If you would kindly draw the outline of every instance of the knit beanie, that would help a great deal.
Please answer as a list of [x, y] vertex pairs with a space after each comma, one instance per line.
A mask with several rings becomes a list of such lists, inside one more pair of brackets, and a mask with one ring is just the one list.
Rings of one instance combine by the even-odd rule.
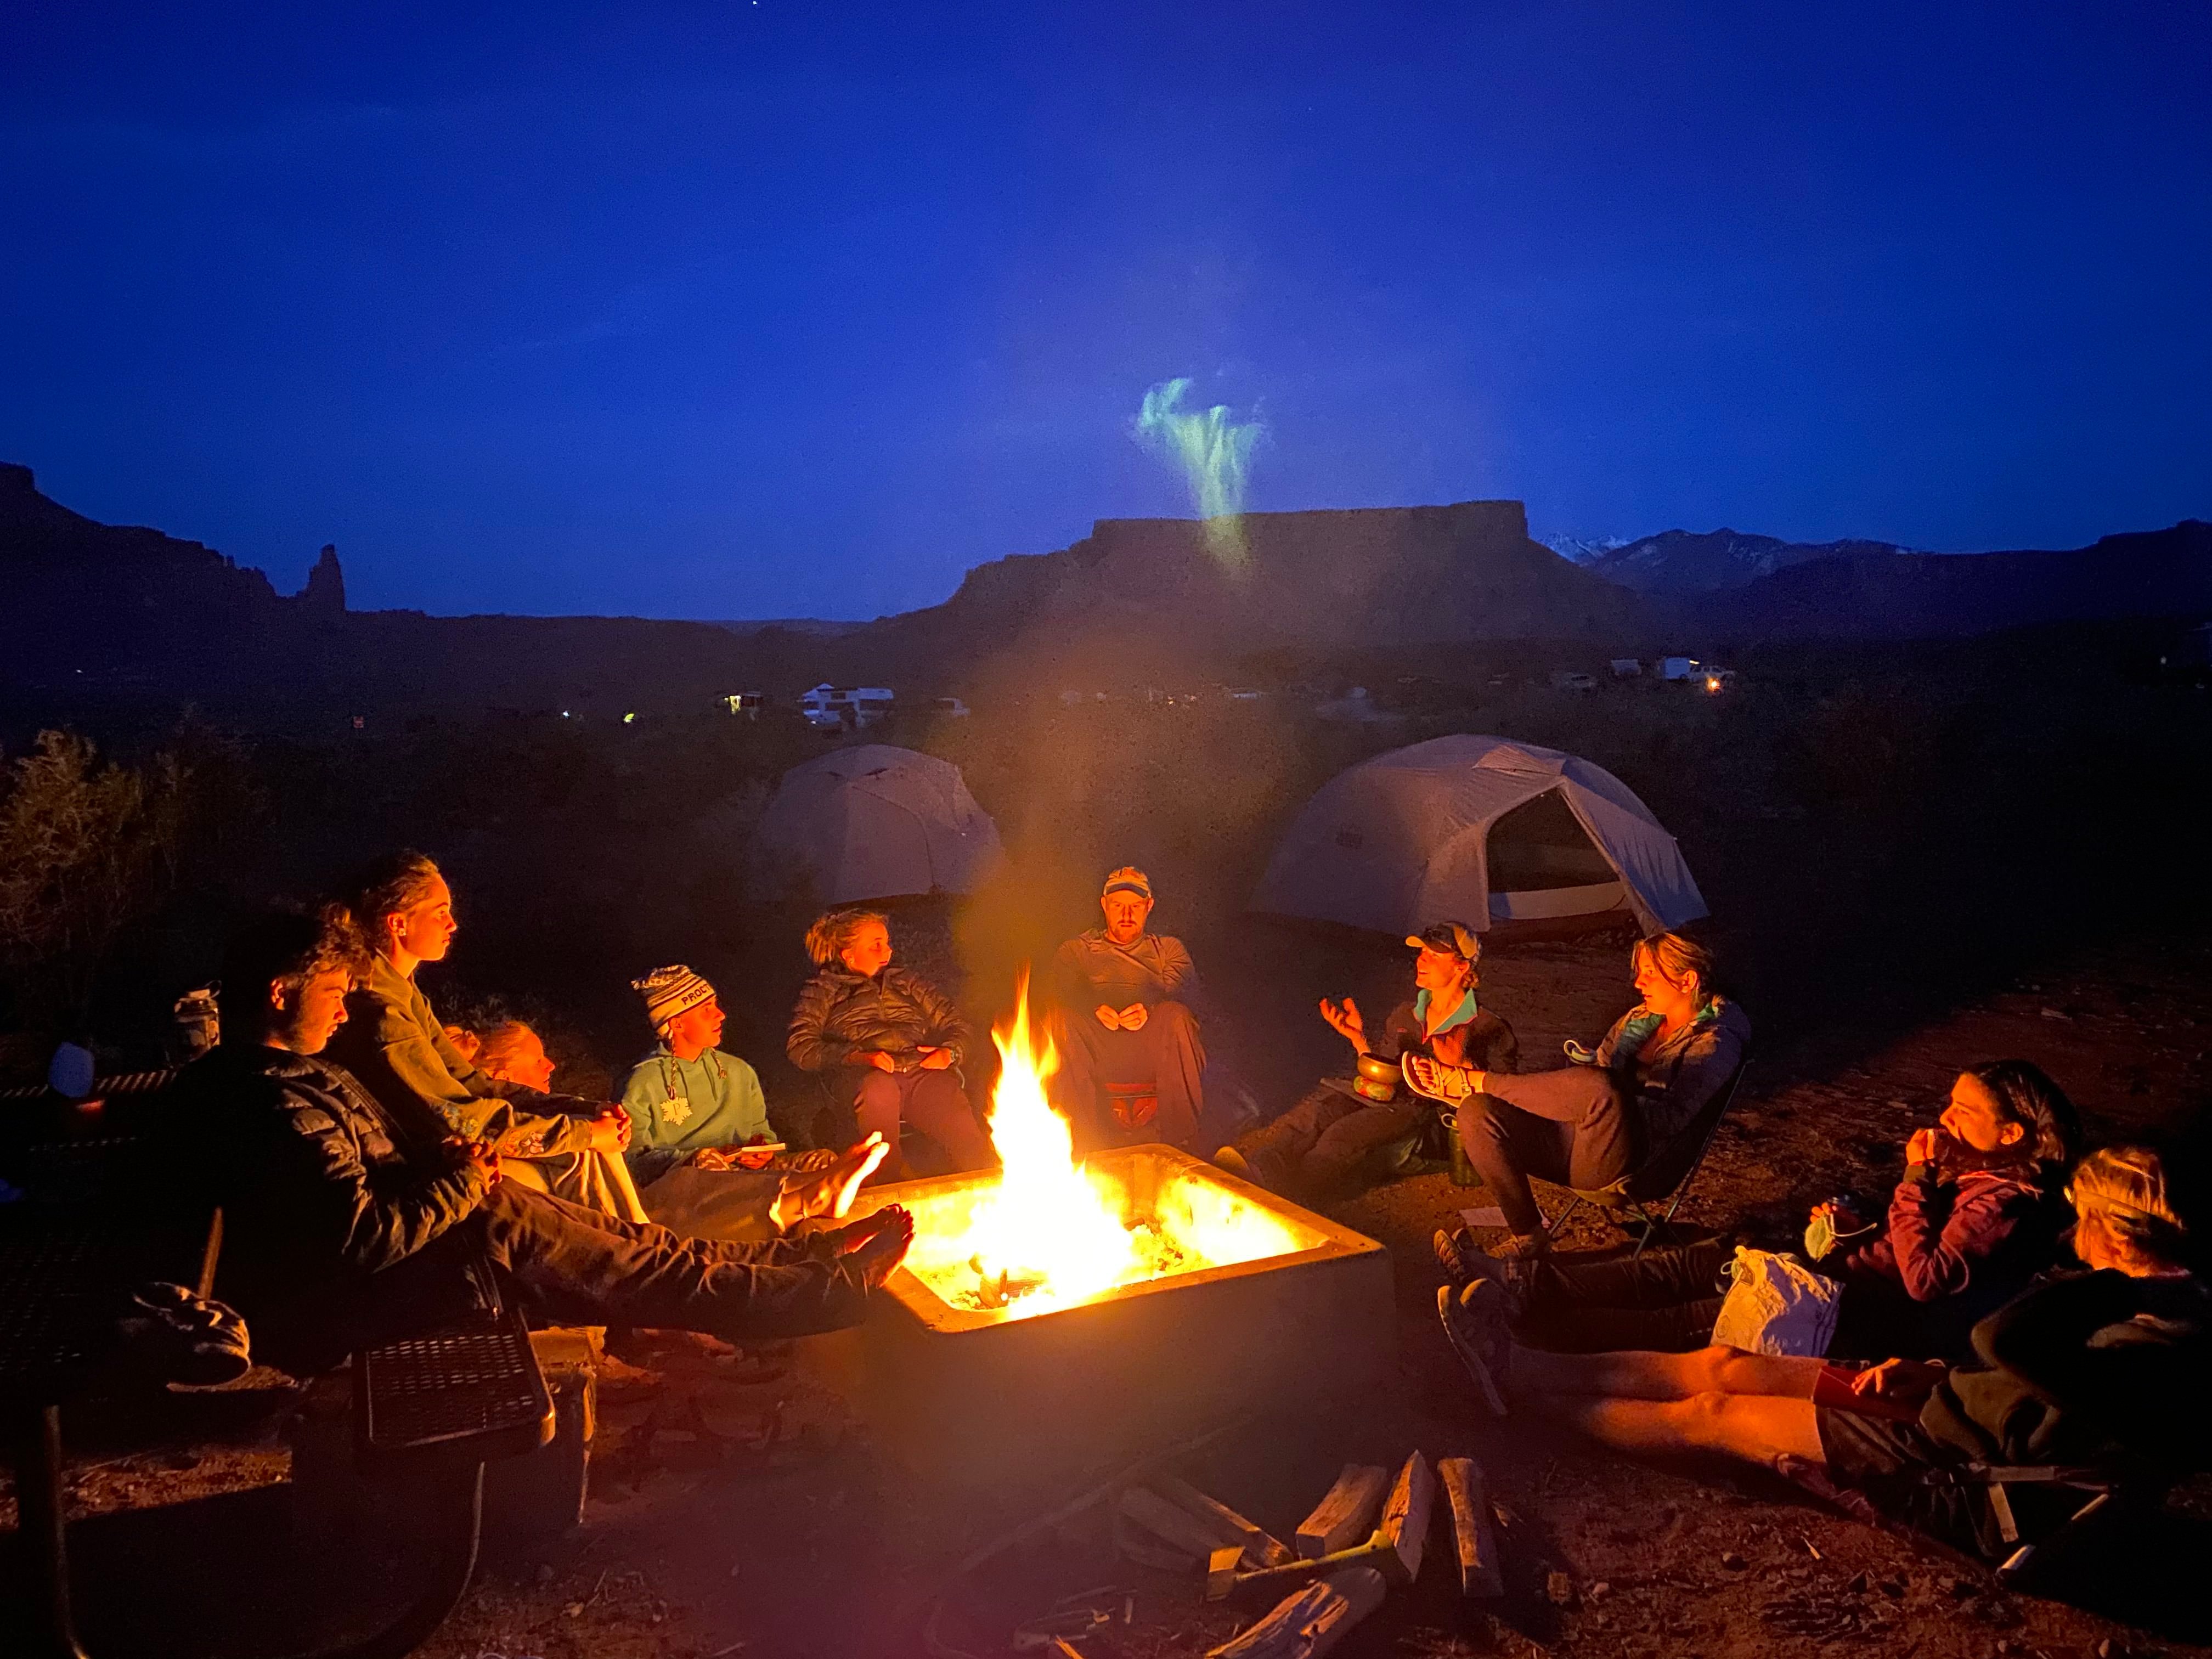
[[657, 1032], [672, 1019], [714, 997], [717, 994], [710, 983], [686, 966], [677, 964], [656, 969], [631, 984], [643, 999], [649, 1022]]

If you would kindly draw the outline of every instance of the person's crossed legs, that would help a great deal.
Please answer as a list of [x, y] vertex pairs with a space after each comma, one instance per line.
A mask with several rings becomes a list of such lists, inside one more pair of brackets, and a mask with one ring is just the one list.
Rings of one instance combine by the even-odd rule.
[[1557, 1071], [1501, 1078], [1515, 1096], [1511, 1102], [1488, 1093], [1472, 1094], [1455, 1108], [1459, 1132], [1469, 1160], [1493, 1194], [1516, 1237], [1532, 1238], [1540, 1234], [1545, 1223], [1528, 1182], [1532, 1176], [1583, 1190], [1600, 1189], [1634, 1167], [1637, 1139], [1632, 1109], [1612, 1075], [1597, 1067], [1571, 1066]]
[[1721, 1346], [1685, 1353], [1627, 1352], [1586, 1355], [1554, 1354], [1510, 1344], [1502, 1385], [1520, 1400], [1607, 1446], [1641, 1455], [1702, 1452], [1729, 1456], [1771, 1469], [1778, 1456], [1790, 1455], [1821, 1466], [1825, 1462], [1812, 1395], [1823, 1364], [1819, 1358], [1760, 1355]]

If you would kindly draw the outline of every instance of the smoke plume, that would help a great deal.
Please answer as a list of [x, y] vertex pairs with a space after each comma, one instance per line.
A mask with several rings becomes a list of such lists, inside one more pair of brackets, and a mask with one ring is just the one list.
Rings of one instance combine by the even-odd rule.
[[1240, 523], [1250, 457], [1265, 428], [1259, 422], [1236, 422], [1227, 405], [1216, 405], [1200, 411], [1177, 408], [1193, 382], [1188, 378], [1177, 378], [1155, 386], [1145, 393], [1133, 432], [1138, 441], [1159, 453], [1184, 472], [1199, 516], [1205, 521], [1208, 543], [1216, 556], [1232, 570], [1242, 570], [1248, 556]]

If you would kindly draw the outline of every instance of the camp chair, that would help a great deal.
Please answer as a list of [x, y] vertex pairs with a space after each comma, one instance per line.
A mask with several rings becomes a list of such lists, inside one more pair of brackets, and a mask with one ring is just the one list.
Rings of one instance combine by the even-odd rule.
[[[2176, 1480], [2178, 1472], [2129, 1462], [2093, 1466], [2007, 1466], [1976, 1462], [1948, 1472], [1948, 1479], [1979, 1491], [1987, 1506], [1993, 1537], [2010, 1550], [1996, 1569], [1996, 1576], [2008, 1589], [2026, 1589], [2048, 1570], [2051, 1560], [2080, 1539], [2100, 1517], [2108, 1521], [2156, 1510]], [[2060, 1498], [2057, 1511], [2046, 1504], [2040, 1527], [2032, 1519], [2025, 1527], [2014, 1506], [2039, 1492]], [[2055, 1525], [2049, 1522], [2048, 1513], [2058, 1513]]]
[[[1569, 1218], [1585, 1204], [1604, 1211], [1625, 1231], [1638, 1229], [1631, 1259], [1638, 1258], [1670, 1224], [1701, 1166], [1717, 1127], [1733, 1103], [1749, 1062], [1747, 1057], [1698, 1114], [1636, 1170], [1599, 1190], [1567, 1189], [1571, 1197], [1547, 1229], [1547, 1238], [1557, 1239]], [[1667, 1201], [1663, 1212], [1654, 1212], [1662, 1200]]]
[[[128, 1131], [45, 1138], [5, 1149], [8, 1172], [29, 1185], [29, 1195], [0, 1207], [0, 1453], [12, 1466], [20, 1510], [18, 1540], [32, 1604], [9, 1651], [53, 1659], [85, 1659], [73, 1608], [61, 1427], [63, 1409], [102, 1389], [118, 1341], [118, 1307], [131, 1289], [155, 1278], [190, 1284], [203, 1297], [212, 1293], [223, 1232], [221, 1210], [173, 1191], [161, 1135]], [[459, 1604], [474, 1572], [479, 1541], [484, 1464], [544, 1447], [555, 1435], [555, 1409], [518, 1305], [501, 1298], [494, 1310], [356, 1352], [351, 1370], [356, 1466], [367, 1473], [412, 1480], [418, 1504], [413, 1524], [434, 1543], [430, 1571], [418, 1595], [380, 1630], [323, 1650], [316, 1659], [401, 1659], [421, 1645]], [[496, 1287], [481, 1255], [471, 1264], [488, 1289]]]

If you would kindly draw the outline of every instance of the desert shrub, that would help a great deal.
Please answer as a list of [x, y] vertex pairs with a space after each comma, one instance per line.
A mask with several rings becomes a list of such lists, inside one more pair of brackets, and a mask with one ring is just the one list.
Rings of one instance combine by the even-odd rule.
[[176, 883], [188, 838], [200, 810], [198, 769], [179, 749], [165, 750], [138, 768], [100, 763], [92, 742], [74, 733], [49, 730], [8, 768], [0, 792], [0, 975], [25, 1023], [49, 1029], [81, 1021], [101, 967], [121, 933], [155, 909]]

